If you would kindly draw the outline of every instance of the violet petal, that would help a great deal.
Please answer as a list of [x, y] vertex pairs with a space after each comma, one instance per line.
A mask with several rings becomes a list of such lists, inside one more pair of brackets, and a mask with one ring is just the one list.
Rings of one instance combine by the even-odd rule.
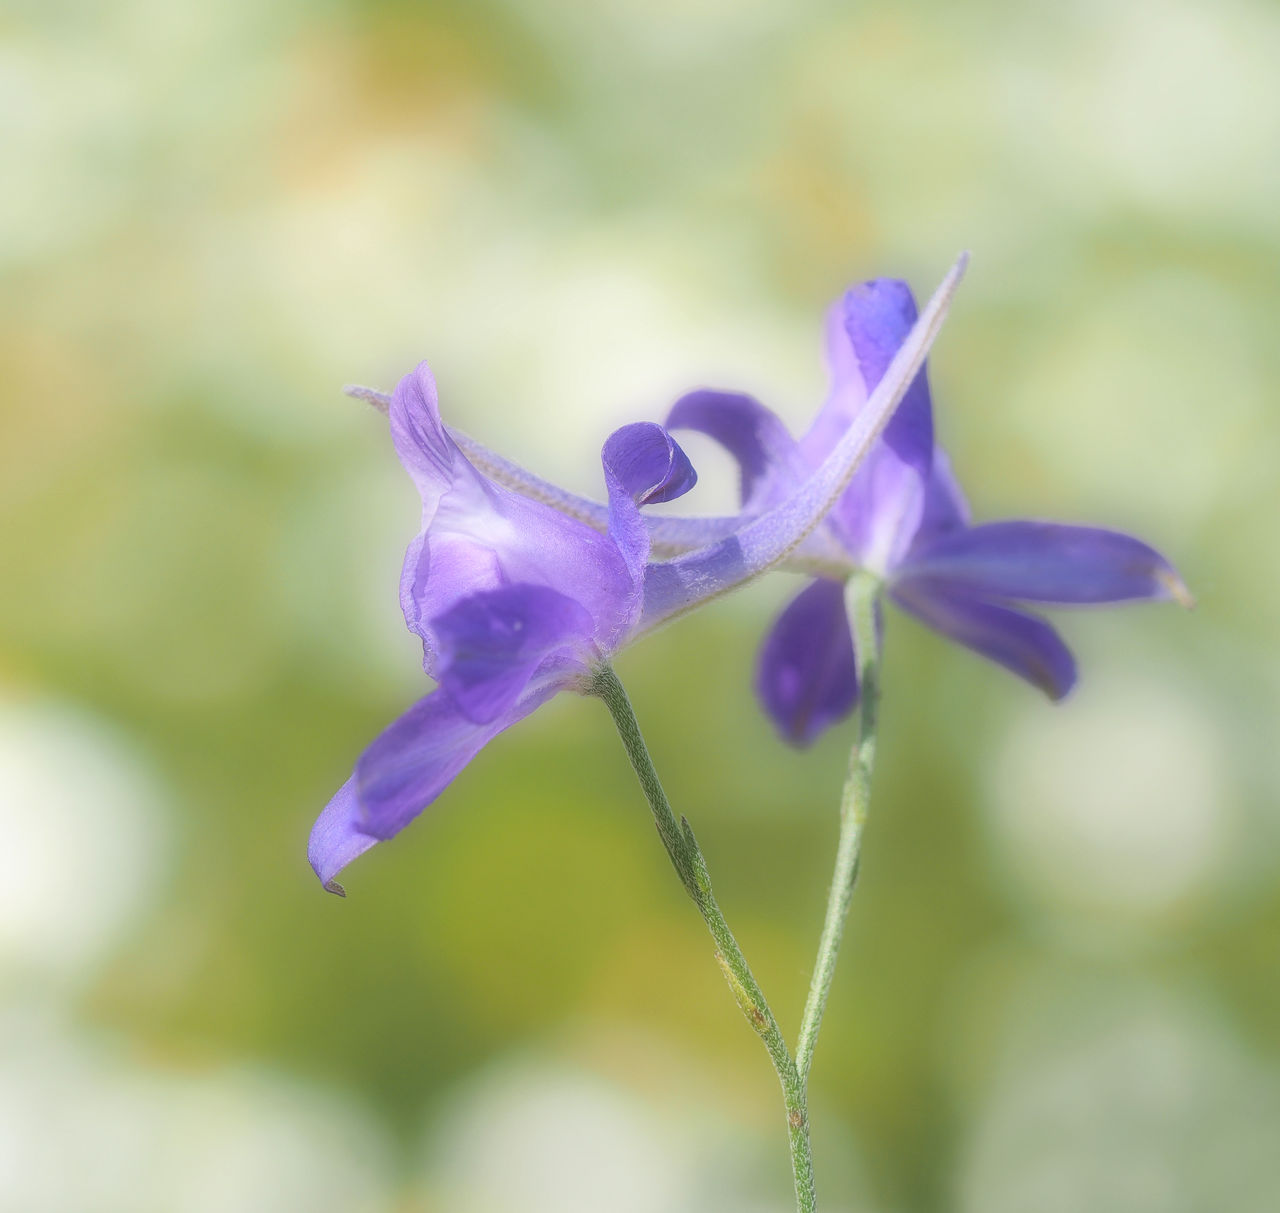
[[854, 645], [844, 601], [844, 585], [831, 579], [816, 579], [787, 606], [767, 634], [760, 652], [755, 686], [766, 712], [785, 739], [797, 746], [808, 746], [826, 729], [848, 715], [856, 705], [859, 692]]
[[1071, 605], [1172, 598], [1186, 603], [1188, 594], [1176, 571], [1156, 550], [1130, 535], [1100, 528], [1021, 520], [989, 523], [943, 535], [915, 549], [898, 576], [927, 578], [985, 598]]
[[358, 829], [382, 841], [395, 835], [437, 798], [488, 741], [533, 711], [566, 685], [562, 679], [535, 684], [512, 708], [490, 722], [479, 724], [469, 719], [442, 687], [419, 701], [386, 729], [372, 743], [357, 762], [355, 775], [359, 799]]
[[593, 620], [582, 604], [546, 586], [518, 584], [478, 593], [462, 600], [434, 622], [440, 661], [440, 681], [464, 716], [476, 724], [488, 724], [512, 707], [536, 670], [553, 654], [566, 651], [566, 664], [573, 664], [575, 655], [584, 668], [592, 642]]

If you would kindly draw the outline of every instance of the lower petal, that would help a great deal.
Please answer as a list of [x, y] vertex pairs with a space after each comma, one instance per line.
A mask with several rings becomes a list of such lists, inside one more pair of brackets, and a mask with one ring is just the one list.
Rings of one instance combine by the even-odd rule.
[[361, 830], [358, 821], [359, 812], [354, 774], [342, 786], [319, 816], [312, 829], [308, 845], [308, 860], [325, 888], [340, 895], [345, 895], [341, 886], [333, 879], [345, 866], [376, 843], [377, 839]]
[[360, 806], [360, 829], [382, 841], [395, 835], [432, 803], [489, 740], [524, 717], [562, 687], [557, 683], [528, 694], [496, 719], [480, 724], [468, 718], [444, 689], [438, 689], [413, 706], [374, 740], [357, 762], [355, 775]]
[[1054, 628], [1045, 621], [1029, 613], [960, 594], [931, 583], [913, 580], [895, 584], [890, 593], [899, 606], [931, 627], [1027, 680], [1055, 701], [1064, 697], [1074, 685], [1076, 674], [1074, 658]]
[[355, 771], [318, 818], [310, 838], [308, 856], [312, 866], [328, 890], [342, 892], [333, 879], [343, 867], [378, 842], [391, 838], [427, 808], [492, 738], [526, 716], [561, 689], [564, 681], [545, 681], [497, 719], [480, 725], [467, 718], [442, 688], [423, 698], [378, 736], [358, 760]]
[[797, 746], [808, 746], [831, 725], [848, 716], [858, 701], [858, 683], [854, 647], [844, 601], [843, 584], [820, 578], [800, 593], [783, 612], [766, 637], [757, 668], [756, 690], [768, 715], [785, 739]]

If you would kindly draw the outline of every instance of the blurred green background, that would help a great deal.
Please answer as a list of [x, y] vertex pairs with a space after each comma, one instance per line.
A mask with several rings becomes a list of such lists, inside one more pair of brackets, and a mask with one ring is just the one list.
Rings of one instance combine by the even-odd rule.
[[[11, 0], [0, 16], [0, 822], [0, 1208], [6, 1213], [200, 1211], [776, 1213], [789, 1207], [789, 1176], [775, 1079], [727, 993], [599, 704], [565, 696], [487, 749], [425, 819], [351, 869], [346, 902], [322, 894], [304, 861], [308, 826], [369, 738], [424, 690], [417, 643], [402, 628], [395, 585], [418, 505], [377, 414], [339, 394], [349, 380], [388, 388], [421, 357], [433, 363], [448, 419], [551, 479], [598, 494], [598, 445], [619, 421], [660, 416], [677, 393], [698, 383], [752, 390], [799, 428], [822, 398], [821, 312], [850, 281], [891, 273], [928, 292], [961, 247], [975, 259], [931, 364], [940, 428], [979, 517], [1040, 516], [1130, 528], [1176, 561], [1200, 602], [1191, 616], [1166, 605], [1062, 618], [1084, 679], [1062, 707], [893, 614], [874, 807], [846, 951], [816, 1061], [812, 1109], [822, 1207], [846, 1213], [1273, 1210], [1280, 1199], [1279, 565], [1280, 349], [1280, 12], [1265, 0], [844, 5], [830, 0], [370, 3]], [[844, 736], [797, 755], [775, 740], [748, 693], [758, 636], [793, 585], [780, 576], [654, 637], [619, 662], [674, 802], [696, 825], [726, 911], [790, 1035], [797, 1024], [832, 860]], [[732, 470], [711, 448], [691, 443], [708, 512], [732, 501]]]

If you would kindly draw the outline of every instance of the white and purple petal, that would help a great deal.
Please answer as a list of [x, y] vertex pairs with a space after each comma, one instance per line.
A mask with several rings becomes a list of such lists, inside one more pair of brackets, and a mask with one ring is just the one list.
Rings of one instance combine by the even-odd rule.
[[614, 542], [591, 527], [545, 503], [528, 499], [490, 480], [468, 461], [441, 421], [431, 375], [424, 363], [399, 383], [390, 406], [390, 421], [397, 452], [423, 497], [422, 531], [407, 550], [401, 583], [401, 601], [408, 627], [423, 639], [426, 671], [435, 675], [439, 663], [433, 622], [465, 597], [508, 584], [523, 583], [548, 586], [582, 604], [595, 622], [595, 642], [606, 650], [615, 645], [633, 617], [637, 582]]

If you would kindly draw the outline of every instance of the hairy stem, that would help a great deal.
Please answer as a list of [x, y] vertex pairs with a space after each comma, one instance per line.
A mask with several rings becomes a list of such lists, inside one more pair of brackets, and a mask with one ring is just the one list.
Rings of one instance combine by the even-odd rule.
[[846, 602], [853, 634], [860, 686], [860, 702], [856, 736], [850, 754], [848, 769], [840, 806], [840, 831], [835, 866], [817, 958], [802, 1019], [795, 1058], [798, 1077], [806, 1087], [821, 1023], [835, 971], [840, 944], [858, 872], [861, 841], [869, 807], [879, 687], [879, 639], [876, 615], [879, 583], [869, 575], [857, 574], [847, 583]]
[[716, 958], [742, 1012], [765, 1046], [782, 1086], [796, 1195], [798, 1213], [814, 1213], [816, 1208], [805, 1084], [773, 1014], [714, 897], [706, 863], [686, 818], [677, 822], [655, 770], [626, 691], [608, 664], [596, 668], [589, 691], [605, 701], [652, 812], [656, 827], [677, 874], [702, 915], [716, 945]]

